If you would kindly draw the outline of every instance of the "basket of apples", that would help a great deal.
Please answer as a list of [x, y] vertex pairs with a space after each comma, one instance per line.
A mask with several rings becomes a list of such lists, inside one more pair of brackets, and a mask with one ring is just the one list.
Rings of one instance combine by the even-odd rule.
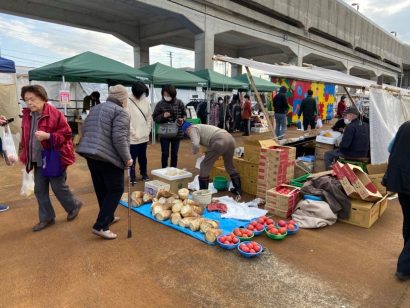
[[230, 235], [221, 235], [218, 237], [217, 238], [217, 242], [221, 248], [222, 247], [224, 249], [231, 250], [236, 248], [240, 243], [240, 239], [232, 233], [228, 234]]
[[282, 220], [281, 219], [278, 223], [278, 226], [281, 227], [286, 227], [287, 231], [287, 234], [290, 235], [296, 234], [299, 230], [299, 225], [293, 220], [286, 221]]
[[239, 237], [239, 238], [241, 242], [246, 241], [248, 241], [254, 237], [254, 232], [250, 230], [243, 228], [235, 228], [233, 232], [235, 236]]
[[265, 227], [265, 232], [268, 237], [275, 240], [280, 240], [284, 239], [287, 235], [287, 228], [285, 227], [278, 227], [273, 224], [271, 224]]
[[259, 256], [262, 253], [263, 249], [262, 245], [256, 242], [252, 241], [244, 241], [246, 242], [242, 242], [238, 247], [238, 250], [242, 256], [243, 256], [246, 258], [251, 258]]

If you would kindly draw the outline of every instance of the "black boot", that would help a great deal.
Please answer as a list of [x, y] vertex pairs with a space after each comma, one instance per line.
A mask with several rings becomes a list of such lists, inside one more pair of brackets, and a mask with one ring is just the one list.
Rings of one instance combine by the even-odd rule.
[[200, 190], [207, 189], [208, 189], [209, 181], [209, 177], [199, 177], [199, 184]]
[[230, 192], [241, 196], [242, 194], [241, 186], [241, 182], [239, 174], [234, 174], [230, 176], [233, 184], [234, 188], [231, 189]]

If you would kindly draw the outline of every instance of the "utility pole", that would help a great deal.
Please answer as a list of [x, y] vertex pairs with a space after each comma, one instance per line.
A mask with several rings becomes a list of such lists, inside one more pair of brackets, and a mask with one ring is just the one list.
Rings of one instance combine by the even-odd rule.
[[170, 66], [173, 67], [173, 61], [172, 63], [173, 57], [173, 52], [169, 51], [168, 50], [168, 55], [170, 59]]

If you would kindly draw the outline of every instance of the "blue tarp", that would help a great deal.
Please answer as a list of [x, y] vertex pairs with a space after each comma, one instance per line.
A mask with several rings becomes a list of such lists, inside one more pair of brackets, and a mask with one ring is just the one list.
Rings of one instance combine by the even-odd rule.
[[3, 73], [16, 73], [15, 64], [13, 61], [5, 58], [0, 57], [0, 72]]
[[[192, 237], [208, 244], [212, 245], [215, 243], [210, 243], [206, 241], [203, 233], [199, 232], [192, 232], [189, 228], [185, 228], [172, 224], [170, 220], [162, 221], [158, 221], [151, 213], [151, 203], [149, 203], [136, 208], [132, 208], [132, 211], [144, 216], [169, 227], [175, 229]], [[220, 225], [220, 229], [222, 230], [223, 234], [229, 234], [235, 228], [240, 227], [244, 227], [248, 225], [250, 221], [249, 220], [245, 220], [229, 219], [221, 218], [221, 214], [217, 212], [209, 212], [205, 210], [202, 217], [213, 220], [218, 221]], [[121, 200], [120, 204], [126, 207], [128, 207], [127, 203]]]

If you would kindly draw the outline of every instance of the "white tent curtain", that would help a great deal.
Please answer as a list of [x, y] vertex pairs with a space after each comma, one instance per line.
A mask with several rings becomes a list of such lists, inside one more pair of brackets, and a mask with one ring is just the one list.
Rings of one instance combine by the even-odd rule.
[[397, 132], [401, 124], [410, 119], [410, 96], [395, 95], [389, 92], [379, 88], [370, 87], [370, 106], [369, 110], [371, 150], [371, 156], [372, 164], [377, 164], [387, 162], [389, 154], [387, 150], [389, 144]]

